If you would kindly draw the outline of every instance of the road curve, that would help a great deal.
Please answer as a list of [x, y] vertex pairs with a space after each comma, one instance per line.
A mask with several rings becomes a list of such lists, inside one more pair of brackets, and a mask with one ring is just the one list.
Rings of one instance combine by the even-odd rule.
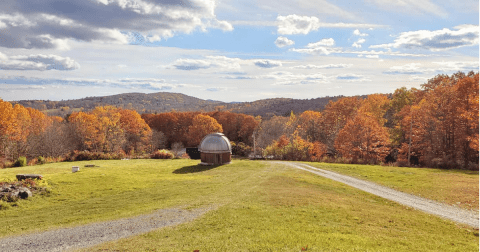
[[306, 164], [289, 162], [277, 162], [291, 167], [313, 173], [348, 185], [364, 191], [401, 204], [432, 214], [460, 223], [469, 225], [476, 228], [479, 228], [479, 217], [478, 212], [465, 210], [457, 207], [451, 206], [413, 195], [397, 191], [390, 188], [366, 181], [348, 176], [339, 174], [334, 172], [317, 168]]

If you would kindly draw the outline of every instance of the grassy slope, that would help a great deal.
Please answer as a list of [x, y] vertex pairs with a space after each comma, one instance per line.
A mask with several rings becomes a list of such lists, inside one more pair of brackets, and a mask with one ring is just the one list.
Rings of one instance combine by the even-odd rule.
[[479, 175], [478, 171], [455, 170], [449, 170], [426, 168], [393, 167], [385, 166], [359, 165], [304, 162], [307, 164], [320, 168], [333, 171], [366, 180], [372, 181], [401, 191], [417, 195], [442, 202], [452, 205], [456, 205], [466, 209], [479, 210]]
[[[181, 205], [191, 207], [207, 204], [220, 204], [219, 208], [192, 222], [105, 244], [87, 250], [150, 251], [192, 251], [196, 249], [203, 251], [298, 251], [308, 244], [308, 251], [352, 250], [397, 251], [478, 251], [478, 231], [397, 204], [315, 175], [266, 162], [258, 162], [234, 160], [233, 164], [211, 169], [194, 166], [199, 161], [179, 160], [168, 161], [148, 160], [131, 160], [127, 161], [106, 161], [62, 163], [32, 167], [0, 170], [0, 179], [12, 178], [19, 173], [42, 173], [51, 187], [52, 192], [49, 197], [41, 196], [20, 203], [20, 206], [0, 211], [0, 227], [2, 236], [58, 226], [67, 226], [146, 213], [155, 209]], [[80, 172], [72, 174], [70, 168], [74, 164], [82, 167]], [[86, 163], [95, 163], [99, 168], [82, 168]]]

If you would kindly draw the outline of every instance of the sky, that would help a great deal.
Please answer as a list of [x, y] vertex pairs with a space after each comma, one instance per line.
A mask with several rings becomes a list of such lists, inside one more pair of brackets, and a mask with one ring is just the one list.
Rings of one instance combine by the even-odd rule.
[[302, 99], [341, 95], [348, 96], [378, 93], [392, 93], [399, 87], [416, 88], [438, 74], [475, 71], [479, 70], [479, 0], [366, 0], [352, 1], [330, 0], [204, 0], [30, 0], [26, 1], [4, 0], [0, 4], [0, 98], [7, 101], [24, 100], [63, 100], [128, 93], [174, 92], [201, 98], [229, 102], [241, 102], [280, 97]]

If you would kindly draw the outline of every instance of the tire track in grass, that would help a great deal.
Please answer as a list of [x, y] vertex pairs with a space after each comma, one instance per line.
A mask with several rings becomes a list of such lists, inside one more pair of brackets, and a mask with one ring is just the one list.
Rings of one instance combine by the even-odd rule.
[[29, 234], [13, 237], [9, 237], [0, 239], [0, 251], [33, 251], [37, 252], [50, 251], [62, 251], [90, 247], [102, 243], [119, 239], [152, 231], [159, 228], [177, 225], [194, 220], [209, 211], [219, 206], [209, 206], [209, 207], [187, 210], [175, 208], [158, 210], [151, 214], [143, 215], [136, 217], [96, 223], [76, 227], [59, 229], [48, 231]]
[[424, 212], [442, 217], [442, 218], [451, 220], [455, 222], [465, 224], [477, 228], [479, 227], [479, 217], [478, 212], [461, 209], [461, 208], [444, 204], [438, 202], [402, 192], [383, 186], [370, 182], [344, 175], [339, 174], [331, 171], [321, 169], [304, 164], [288, 162], [275, 162], [298, 169], [313, 173], [348, 185], [383, 198], [420, 210]]

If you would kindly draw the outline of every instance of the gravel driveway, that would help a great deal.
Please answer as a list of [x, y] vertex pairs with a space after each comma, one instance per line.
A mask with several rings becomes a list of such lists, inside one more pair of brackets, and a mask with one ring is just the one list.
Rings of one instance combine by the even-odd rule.
[[476, 228], [479, 228], [479, 217], [478, 212], [465, 210], [457, 207], [451, 206], [427, 199], [398, 191], [370, 182], [358, 179], [348, 176], [325, 170], [310, 166], [306, 164], [287, 162], [277, 162], [279, 163], [316, 174], [328, 178], [348, 185], [381, 197], [387, 199], [394, 201], [407, 206], [457, 222], [469, 225]]
[[212, 206], [210, 207], [190, 210], [176, 209], [165, 209], [159, 210], [151, 214], [130, 218], [91, 224], [77, 227], [60, 229], [38, 233], [34, 233], [20, 236], [0, 239], [0, 251], [61, 251], [89, 247], [102, 243], [148, 232], [163, 227], [176, 225], [193, 220], [198, 217], [211, 210], [216, 207]]

